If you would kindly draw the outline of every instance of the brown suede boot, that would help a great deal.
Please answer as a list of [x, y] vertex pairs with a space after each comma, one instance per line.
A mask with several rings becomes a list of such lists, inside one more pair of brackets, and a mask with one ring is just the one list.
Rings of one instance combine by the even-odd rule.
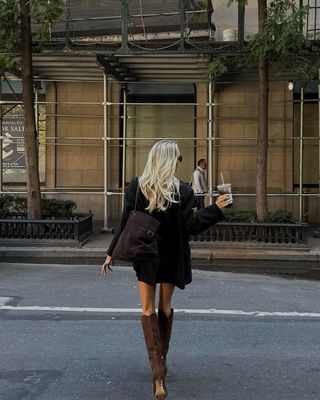
[[169, 317], [167, 317], [165, 313], [160, 309], [158, 311], [158, 316], [159, 330], [161, 341], [161, 350], [163, 358], [164, 369], [164, 373], [166, 376], [167, 372], [166, 357], [168, 352], [172, 329], [173, 319], [174, 310], [172, 309], [171, 308], [171, 313]]
[[160, 340], [158, 321], [156, 314], [153, 314], [150, 316], [143, 315], [141, 319], [145, 340], [152, 372], [154, 392], [155, 399], [160, 400], [165, 399], [167, 395], [167, 391], [165, 386], [164, 377], [164, 372], [162, 356], [161, 351], [161, 338]]

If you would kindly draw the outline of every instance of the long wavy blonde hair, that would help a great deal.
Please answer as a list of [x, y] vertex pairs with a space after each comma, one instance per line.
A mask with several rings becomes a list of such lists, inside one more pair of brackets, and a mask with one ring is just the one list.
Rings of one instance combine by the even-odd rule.
[[143, 172], [139, 180], [141, 190], [149, 202], [149, 206], [145, 209], [151, 212], [155, 210], [164, 211], [173, 203], [178, 203], [177, 194], [179, 195], [179, 180], [174, 175], [177, 168], [178, 159], [181, 157], [177, 143], [169, 140], [161, 140], [153, 145], [149, 153], [147, 162]]

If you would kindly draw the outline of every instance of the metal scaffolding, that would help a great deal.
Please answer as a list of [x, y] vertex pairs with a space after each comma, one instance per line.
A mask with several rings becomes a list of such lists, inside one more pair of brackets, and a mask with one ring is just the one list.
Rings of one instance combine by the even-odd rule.
[[[122, 101], [111, 101], [109, 94], [110, 86], [119, 84], [110, 80], [107, 72], [103, 70], [103, 102], [59, 101], [54, 97], [54, 101], [40, 101], [36, 95], [35, 111], [38, 115], [38, 107], [43, 104], [48, 108], [54, 105], [52, 116], [58, 119], [64, 117], [70, 118], [79, 116], [82, 114], [61, 114], [58, 109], [58, 104], [71, 105], [86, 105], [88, 110], [89, 106], [99, 105], [103, 111], [101, 117], [103, 121], [103, 136], [90, 136], [82, 135], [71, 137], [52, 136], [47, 135], [45, 144], [57, 149], [72, 146], [100, 147], [103, 142], [103, 187], [86, 187], [68, 186], [62, 187], [55, 184], [54, 187], [42, 186], [42, 195], [63, 195], [98, 196], [103, 198], [103, 223], [104, 229], [110, 231], [112, 227], [111, 221], [115, 221], [110, 209], [110, 202], [112, 198], [119, 198], [117, 215], [121, 209], [126, 182], [126, 173], [128, 158], [128, 151], [136, 145], [140, 149], [150, 145], [143, 142], [160, 140], [164, 137], [151, 137], [147, 133], [139, 132], [134, 136], [128, 137], [128, 122], [132, 116], [128, 115], [128, 107], [133, 106], [137, 107], [152, 106], [160, 107], [165, 106], [178, 107], [187, 105], [204, 107], [207, 111], [206, 116], [187, 116], [190, 121], [200, 121], [205, 122], [207, 131], [205, 137], [199, 137], [196, 132], [194, 137], [187, 137], [182, 134], [170, 138], [179, 141], [198, 151], [204, 148], [208, 159], [208, 181], [209, 191], [207, 195], [210, 204], [217, 194], [215, 190], [218, 177], [217, 159], [219, 149], [241, 146], [252, 148], [255, 144], [255, 137], [238, 137], [234, 136], [218, 137], [216, 124], [220, 121], [228, 120], [228, 117], [219, 117], [217, 110], [232, 107], [241, 107], [241, 103], [227, 104], [216, 100], [217, 87], [209, 82], [207, 88], [207, 98], [205, 102], [198, 101], [189, 103], [169, 102], [165, 103], [139, 102], [128, 102], [126, 87], [123, 87]], [[299, 145], [299, 184], [298, 191], [287, 192], [281, 191], [268, 193], [269, 198], [297, 198], [299, 203], [299, 219], [303, 220], [310, 210], [304, 210], [304, 198], [319, 198], [318, 211], [318, 218], [320, 222], [320, 156], [318, 170], [318, 191], [308, 192], [304, 191], [304, 158], [303, 149], [304, 143], [317, 140], [320, 155], [320, 84], [318, 84], [318, 111], [319, 137], [305, 136], [304, 121], [304, 108], [308, 100], [304, 98], [303, 88], [300, 92], [300, 117], [299, 136], [292, 135], [272, 136], [268, 140], [271, 146], [276, 146], [282, 142], [289, 140]], [[118, 165], [121, 170], [118, 187], [111, 187], [109, 177], [110, 163], [109, 152], [117, 152], [121, 158]], [[20, 185], [14, 185], [3, 182], [3, 172], [2, 163], [0, 163], [0, 195], [10, 192], [20, 194], [26, 192]], [[3, 121], [3, 107], [22, 103], [17, 100], [5, 100], [0, 97], [0, 127]], [[112, 136], [110, 132], [110, 122], [116, 120], [122, 127], [122, 135]], [[255, 196], [254, 192], [239, 191], [234, 193], [234, 198], [251, 198]], [[117, 116], [110, 114], [110, 107], [122, 108], [122, 114]], [[152, 121], [156, 123], [167, 116], [163, 115]], [[186, 116], [176, 117], [175, 118], [182, 121], [186, 121]], [[1, 146], [6, 137], [1, 134], [0, 141]], [[57, 158], [55, 154], [55, 168], [57, 168]], [[141, 81], [135, 85], [145, 85]], [[288, 104], [292, 104], [292, 100], [288, 100]], [[95, 118], [100, 117], [94, 114]]]

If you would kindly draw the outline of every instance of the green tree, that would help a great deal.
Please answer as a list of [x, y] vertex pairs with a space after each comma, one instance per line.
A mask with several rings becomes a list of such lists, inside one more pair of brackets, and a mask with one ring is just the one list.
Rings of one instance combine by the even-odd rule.
[[[32, 50], [33, 46], [40, 46], [50, 39], [51, 24], [58, 19], [64, 9], [64, 0], [2, 0], [0, 3], [0, 33], [1, 37], [0, 48], [0, 74], [11, 73], [21, 78], [22, 82], [23, 111], [24, 119], [24, 132], [27, 186], [28, 216], [31, 219], [37, 219], [41, 217], [40, 206], [40, 201], [41, 197], [40, 186], [38, 158], [38, 141], [35, 121], [34, 102], [32, 60]], [[36, 30], [33, 34], [31, 27], [31, 19], [36, 23]]]
[[[246, 68], [258, 67], [258, 121], [257, 146], [256, 193], [256, 209], [258, 221], [263, 222], [268, 210], [267, 195], [267, 165], [268, 143], [268, 110], [269, 88], [269, 70], [287, 72], [303, 86], [309, 81], [316, 78], [320, 67], [320, 51], [303, 33], [303, 21], [308, 11], [306, 7], [297, 7], [294, 0], [274, 0], [267, 6], [267, 0], [258, 0], [258, 33], [249, 38], [242, 51], [235, 54], [228, 54], [214, 60], [209, 66], [209, 73], [213, 79], [217, 79], [231, 69], [240, 71]], [[246, 0], [234, 0], [244, 5]]]

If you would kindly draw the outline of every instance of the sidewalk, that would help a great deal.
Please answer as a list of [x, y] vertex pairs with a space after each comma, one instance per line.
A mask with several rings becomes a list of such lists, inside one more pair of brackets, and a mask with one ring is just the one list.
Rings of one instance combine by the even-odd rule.
[[[313, 237], [313, 233], [310, 229], [307, 245], [279, 245], [259, 244], [235, 242], [191, 242], [192, 260], [194, 267], [211, 270], [258, 272], [270, 272], [314, 275], [320, 273], [320, 239]], [[94, 236], [86, 243], [80, 247], [73, 247], [66, 245], [56, 247], [54, 241], [50, 246], [29, 245], [17, 243], [13, 246], [0, 245], [0, 262], [55, 264], [89, 264], [98, 265], [102, 264], [109, 244], [112, 238], [113, 234], [101, 233], [96, 226]], [[129, 265], [119, 261], [118, 265]]]

